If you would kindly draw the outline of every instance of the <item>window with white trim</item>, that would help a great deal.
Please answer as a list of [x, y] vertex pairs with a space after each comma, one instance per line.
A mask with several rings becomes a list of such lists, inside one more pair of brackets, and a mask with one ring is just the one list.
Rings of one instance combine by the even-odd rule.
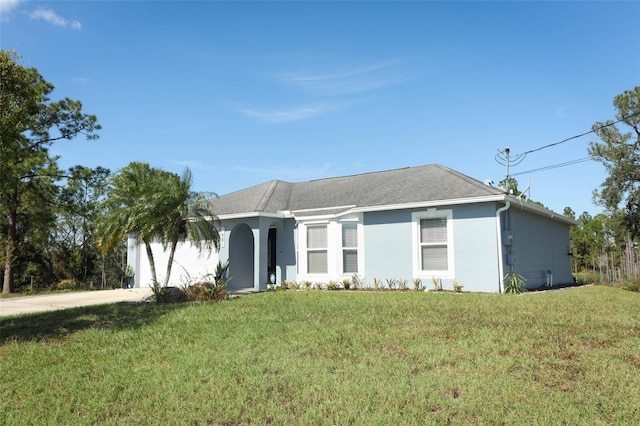
[[450, 278], [454, 277], [453, 222], [453, 210], [445, 210], [429, 209], [429, 210], [412, 213], [413, 240], [413, 265], [414, 277], [428, 278], [429, 277]]
[[328, 273], [327, 230], [327, 225], [310, 225], [306, 227], [307, 233], [307, 273]]
[[422, 271], [448, 271], [448, 255], [447, 218], [429, 218], [427, 219], [420, 219], [420, 263]]
[[342, 269], [344, 274], [352, 274], [358, 272], [358, 242], [357, 223], [342, 223]]

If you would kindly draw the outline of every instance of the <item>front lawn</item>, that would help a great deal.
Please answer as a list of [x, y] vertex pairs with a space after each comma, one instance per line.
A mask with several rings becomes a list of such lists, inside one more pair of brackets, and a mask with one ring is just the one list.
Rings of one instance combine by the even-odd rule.
[[1, 319], [0, 424], [306, 424], [530, 424], [640, 424], [640, 294], [607, 287], [583, 287], [519, 296], [416, 292], [282, 291], [248, 295], [222, 303], [163, 305], [108, 305]]

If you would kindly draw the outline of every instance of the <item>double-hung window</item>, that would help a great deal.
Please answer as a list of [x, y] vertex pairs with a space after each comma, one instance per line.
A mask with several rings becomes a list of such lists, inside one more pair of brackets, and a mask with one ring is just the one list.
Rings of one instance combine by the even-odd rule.
[[447, 222], [447, 218], [426, 218], [420, 220], [419, 226], [420, 232], [420, 253], [421, 271], [448, 271], [448, 243]]
[[344, 274], [352, 274], [358, 272], [358, 244], [357, 223], [342, 223], [342, 265]]
[[310, 225], [306, 227], [307, 233], [307, 273], [328, 273], [327, 234], [327, 225]]
[[454, 274], [453, 223], [452, 210], [443, 210], [429, 209], [429, 210], [412, 213], [414, 251], [413, 262], [413, 269], [414, 277], [429, 278], [427, 277], [453, 278]]

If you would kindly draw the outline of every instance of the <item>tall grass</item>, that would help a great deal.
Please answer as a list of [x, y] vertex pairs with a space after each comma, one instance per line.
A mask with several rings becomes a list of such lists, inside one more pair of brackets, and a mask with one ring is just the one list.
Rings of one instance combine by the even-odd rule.
[[635, 424], [640, 422], [640, 294], [604, 287], [587, 287], [518, 296], [412, 292], [269, 292], [213, 304], [103, 306], [1, 319], [0, 424], [423, 424], [427, 423], [552, 424]]

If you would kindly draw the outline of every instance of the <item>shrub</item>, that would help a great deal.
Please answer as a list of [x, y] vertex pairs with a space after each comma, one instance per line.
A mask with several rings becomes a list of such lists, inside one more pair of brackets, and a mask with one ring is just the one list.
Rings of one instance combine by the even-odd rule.
[[301, 284], [296, 281], [292, 281], [287, 280], [283, 281], [283, 288], [289, 289], [292, 290], [299, 290], [301, 285]]
[[175, 303], [182, 302], [188, 300], [186, 295], [183, 289], [178, 288], [174, 287], [163, 287], [158, 285], [158, 286], [152, 288], [153, 292], [152, 298], [158, 303]]
[[518, 274], [514, 272], [510, 272], [504, 276], [504, 289], [505, 293], [513, 294], [517, 294], [522, 292], [523, 287], [526, 282], [526, 280], [523, 276]]
[[376, 289], [376, 290], [381, 288], [382, 282], [381, 280], [374, 277], [373, 280], [373, 288]]
[[228, 299], [228, 294], [226, 286], [226, 282], [223, 284], [216, 284], [215, 281], [204, 281], [183, 288], [184, 297], [186, 301], [216, 301]]
[[363, 290], [366, 286], [366, 281], [364, 277], [357, 276], [359, 275], [355, 273], [352, 279], [352, 282], [356, 289], [361, 290]]
[[440, 278], [436, 277], [432, 277], [433, 289], [431, 290], [435, 291], [439, 291], [442, 290], [442, 283]]
[[390, 279], [385, 279], [387, 283], [387, 288], [390, 289], [394, 289], [398, 283], [398, 281], [396, 278], [392, 278]]
[[326, 286], [327, 290], [335, 290], [338, 288], [338, 284], [336, 281], [332, 280], [330, 280], [327, 284]]
[[636, 279], [636, 280], [623, 283], [621, 287], [622, 289], [630, 291], [639, 292], [640, 292], [640, 279]]
[[457, 292], [462, 292], [462, 288], [465, 286], [463, 285], [456, 280], [454, 278], [453, 287], [454, 291]]
[[55, 288], [58, 290], [72, 290], [77, 288], [76, 284], [73, 279], [63, 279], [57, 283]]
[[349, 278], [347, 278], [342, 281], [342, 287], [346, 290], [350, 290], [352, 286], [352, 280]]
[[421, 278], [415, 278], [411, 281], [413, 282], [414, 289], [420, 291], [422, 287], [422, 282]]
[[[185, 270], [185, 275], [182, 277], [183, 285], [179, 292], [182, 294], [182, 300], [191, 301], [213, 301], [224, 300], [228, 298], [227, 284], [232, 279], [228, 276], [229, 261], [223, 263], [219, 261], [216, 266], [214, 274], [205, 274], [195, 281]], [[174, 300], [174, 297], [167, 293], [169, 288], [161, 288], [157, 294], [155, 289], [154, 294], [158, 303], [165, 302], [180, 301]]]
[[397, 279], [398, 286], [400, 290], [407, 290], [408, 288], [408, 280], [406, 279], [399, 279], [398, 281]]

